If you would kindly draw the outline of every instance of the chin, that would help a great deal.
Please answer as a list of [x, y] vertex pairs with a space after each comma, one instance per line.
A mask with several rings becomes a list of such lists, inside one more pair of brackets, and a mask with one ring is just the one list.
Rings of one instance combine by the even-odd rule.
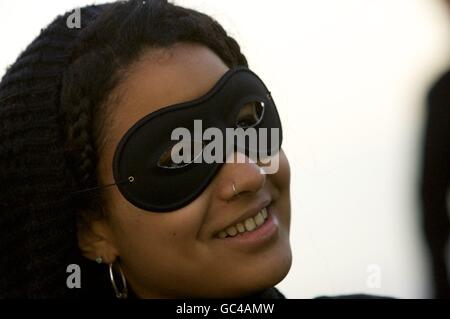
[[275, 256], [267, 261], [263, 266], [257, 268], [260, 268], [259, 272], [261, 275], [260, 279], [256, 284], [255, 282], [256, 291], [258, 291], [272, 287], [276, 285], [282, 281], [288, 274], [292, 264], [292, 256], [290, 247], [288, 242], [288, 246], [278, 250]]
[[[230, 281], [228, 282], [228, 289], [223, 289], [222, 291], [225, 295], [219, 297], [242, 297], [260, 292], [266, 289], [273, 287], [282, 281], [288, 274], [292, 264], [292, 253], [288, 242], [287, 246], [279, 247], [274, 254], [269, 257], [267, 256], [257, 263], [253, 263], [245, 267], [239, 267], [239, 275], [235, 274], [234, 276], [234, 281]], [[229, 285], [232, 282], [233, 282], [232, 286]]]

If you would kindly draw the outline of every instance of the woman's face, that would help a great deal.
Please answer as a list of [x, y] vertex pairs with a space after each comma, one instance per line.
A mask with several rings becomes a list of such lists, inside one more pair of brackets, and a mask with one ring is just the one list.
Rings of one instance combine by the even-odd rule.
[[[137, 295], [142, 298], [203, 297], [227, 297], [247, 295], [275, 285], [283, 279], [288, 272], [291, 264], [291, 255], [289, 239], [290, 215], [290, 198], [289, 192], [290, 172], [288, 162], [282, 150], [277, 174], [263, 175], [256, 163], [225, 163], [202, 194], [185, 207], [169, 213], [154, 213], [137, 208], [125, 199], [115, 186], [105, 191], [108, 219], [96, 222], [92, 229], [96, 233], [96, 243], [86, 257], [93, 259], [100, 255], [106, 263], [111, 263], [118, 257], [127, 281]], [[112, 163], [114, 152], [121, 138], [134, 123], [146, 115], [166, 106], [198, 98], [211, 89], [228, 68], [217, 55], [207, 48], [199, 45], [180, 43], [169, 49], [151, 49], [127, 71], [127, 77], [113, 93], [119, 99], [111, 108], [111, 124], [105, 129], [108, 141], [100, 153], [99, 175], [101, 183], [113, 182]], [[257, 214], [260, 208], [268, 205], [269, 217], [259, 229], [234, 237], [220, 238], [218, 234], [228, 227]], [[233, 182], [239, 195], [234, 195]]]

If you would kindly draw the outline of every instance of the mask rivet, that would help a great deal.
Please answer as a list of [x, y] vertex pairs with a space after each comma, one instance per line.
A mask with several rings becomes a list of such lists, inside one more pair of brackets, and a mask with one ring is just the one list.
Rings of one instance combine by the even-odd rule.
[[129, 182], [134, 182], [134, 177], [133, 176], [129, 176], [128, 179]]

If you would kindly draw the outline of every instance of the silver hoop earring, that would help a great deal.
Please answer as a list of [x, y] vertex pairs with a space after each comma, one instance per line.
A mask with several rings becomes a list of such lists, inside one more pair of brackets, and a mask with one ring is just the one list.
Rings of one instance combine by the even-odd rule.
[[126, 299], [128, 296], [127, 284], [126, 279], [119, 262], [118, 264], [117, 266], [120, 273], [122, 284], [122, 292], [120, 292], [115, 281], [114, 274], [114, 270], [113, 270], [115, 262], [109, 264], [109, 269], [110, 279], [117, 298], [120, 299]]

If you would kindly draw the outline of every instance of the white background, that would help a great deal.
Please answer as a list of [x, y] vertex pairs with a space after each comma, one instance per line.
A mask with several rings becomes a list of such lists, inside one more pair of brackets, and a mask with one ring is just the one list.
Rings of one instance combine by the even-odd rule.
[[[272, 92], [283, 121], [285, 138], [283, 146], [290, 160], [292, 172], [292, 219], [291, 238], [294, 260], [290, 274], [278, 286], [288, 298], [309, 298], [317, 296], [361, 292], [405, 298], [425, 298], [430, 296], [428, 264], [421, 236], [417, 200], [417, 184], [420, 144], [423, 121], [423, 99], [428, 86], [449, 63], [450, 51], [449, 17], [442, 0], [313, 0], [304, 1], [234, 0], [184, 0], [175, 2], [211, 14], [238, 40], [252, 68], [262, 77]], [[24, 1], [0, 0], [0, 75], [35, 36], [57, 15], [75, 7], [99, 1], [76, 0], [68, 1], [56, 0]], [[378, 272], [381, 280], [378, 289], [368, 285]]]

